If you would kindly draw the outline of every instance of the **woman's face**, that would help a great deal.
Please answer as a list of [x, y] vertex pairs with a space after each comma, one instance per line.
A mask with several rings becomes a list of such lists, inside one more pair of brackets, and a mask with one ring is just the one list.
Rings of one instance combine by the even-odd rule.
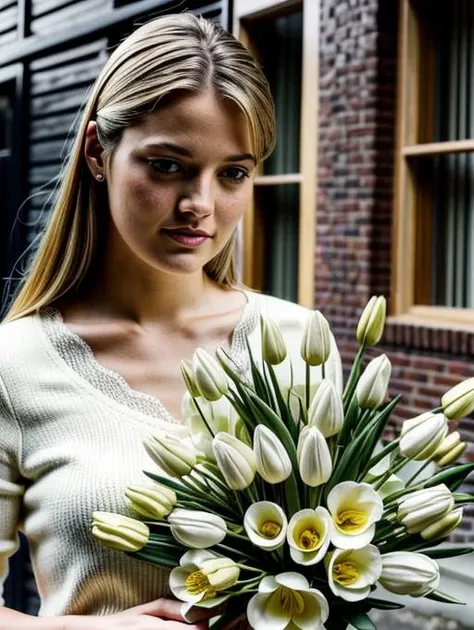
[[129, 258], [148, 267], [172, 273], [191, 273], [199, 270], [219, 252], [230, 238], [250, 203], [253, 176], [256, 164], [250, 144], [248, 126], [242, 113], [232, 102], [219, 100], [212, 91], [185, 95], [148, 115], [141, 124], [125, 129], [122, 139], [113, 154], [107, 179], [111, 224], [110, 237], [115, 240], [114, 245]]

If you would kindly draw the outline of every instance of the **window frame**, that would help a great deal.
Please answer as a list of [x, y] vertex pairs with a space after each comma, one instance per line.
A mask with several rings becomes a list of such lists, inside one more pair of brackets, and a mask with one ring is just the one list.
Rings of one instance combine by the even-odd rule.
[[[252, 50], [252, 42], [246, 25], [254, 20], [264, 17], [277, 17], [296, 10], [301, 10], [303, 22], [301, 111], [299, 145], [300, 172], [277, 175], [263, 175], [258, 172], [255, 178], [255, 186], [300, 184], [299, 204], [298, 273], [298, 303], [311, 308], [314, 304], [315, 284], [315, 273], [314, 258], [316, 245], [317, 185], [319, 103], [319, 42], [320, 20], [320, 0], [234, 0], [233, 34]], [[241, 257], [243, 265], [243, 281], [249, 286], [258, 286], [261, 282], [261, 271], [263, 267], [263, 247], [258, 243], [262, 233], [258, 228], [258, 214], [253, 199], [251, 205], [243, 221], [243, 253]]]
[[[434, 119], [434, 40], [426, 35], [427, 30], [420, 19], [414, 0], [400, 0], [397, 126], [396, 133], [394, 206], [392, 237], [392, 279], [391, 314], [389, 322], [439, 326], [448, 328], [474, 331], [474, 308], [469, 308], [425, 305], [417, 304], [416, 296], [428, 291], [431, 284], [431, 245], [426, 235], [431, 233], [431, 215], [430, 200], [414, 176], [409, 162], [427, 156], [438, 156], [474, 152], [474, 139], [436, 142], [419, 142], [419, 138]], [[422, 60], [425, 80], [422, 94], [419, 77], [422, 71]], [[417, 229], [421, 222], [424, 229]]]

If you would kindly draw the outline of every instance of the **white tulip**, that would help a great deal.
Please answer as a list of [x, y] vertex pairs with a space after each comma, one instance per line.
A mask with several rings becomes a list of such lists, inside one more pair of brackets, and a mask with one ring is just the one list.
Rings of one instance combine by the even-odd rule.
[[441, 519], [434, 522], [421, 531], [420, 534], [424, 540], [432, 540], [447, 537], [456, 529], [462, 520], [463, 516], [463, 508], [458, 508], [444, 515]]
[[211, 551], [207, 550], [190, 550], [183, 555], [180, 560], [180, 566], [172, 569], [169, 578], [170, 590], [177, 599], [196, 605], [205, 601], [207, 606], [216, 606], [226, 600], [230, 595], [218, 595], [219, 591], [229, 588], [238, 580], [240, 570], [231, 559], [219, 556]]
[[114, 513], [95, 511], [93, 516], [91, 532], [93, 536], [105, 546], [117, 551], [132, 552], [138, 551], [147, 544], [149, 537], [149, 529], [146, 524], [136, 519]]
[[211, 401], [219, 400], [222, 396], [226, 394], [228, 390], [228, 379], [223, 369], [216, 360], [211, 355], [201, 348], [198, 348], [194, 354], [192, 363], [194, 374], [194, 382], [197, 386], [203, 397]]
[[448, 431], [447, 420], [445, 416], [441, 413], [426, 412], [412, 419], [404, 421], [402, 425], [400, 442], [399, 447], [400, 452], [403, 456], [416, 461], [422, 461], [431, 458], [435, 453], [443, 441]]
[[307, 579], [301, 574], [294, 572], [287, 572], [274, 576], [268, 576], [263, 578], [259, 585], [258, 593], [250, 599], [247, 609], [247, 615], [249, 623], [254, 630], [282, 630], [291, 628], [305, 630], [324, 630], [324, 625], [329, 615], [329, 605], [323, 594], [316, 589], [310, 587]]
[[356, 396], [360, 406], [369, 409], [375, 409], [382, 405], [385, 400], [391, 374], [391, 363], [386, 355], [384, 354], [370, 361], [365, 370], [360, 377], [356, 389]]
[[337, 485], [330, 491], [327, 501], [328, 509], [331, 514], [333, 525], [331, 535], [331, 541], [335, 547], [343, 549], [358, 549], [367, 545], [374, 537], [376, 522], [382, 518], [383, 508], [383, 503], [379, 494], [368, 483], [358, 483], [348, 480]]
[[316, 487], [328, 481], [332, 471], [332, 462], [331, 457], [327, 443], [321, 432], [314, 426], [307, 426], [302, 429], [299, 437], [297, 449], [297, 458], [299, 470], [301, 478], [305, 484], [311, 487]]
[[283, 362], [287, 355], [287, 351], [281, 330], [274, 320], [268, 317], [261, 316], [260, 321], [261, 325], [262, 347], [262, 352], [264, 361], [271, 365], [278, 365]]
[[176, 507], [167, 519], [171, 526], [171, 533], [177, 541], [186, 546], [197, 549], [202, 549], [210, 547], [221, 542], [227, 534], [227, 526], [225, 521], [220, 516], [202, 511], [189, 510]]
[[344, 414], [342, 400], [338, 394], [334, 384], [329, 379], [323, 379], [318, 388], [308, 411], [308, 425], [317, 427], [326, 438], [330, 437], [338, 433], [342, 428], [344, 420]]
[[461, 437], [458, 431], [455, 431], [446, 436], [438, 448], [433, 456], [433, 459], [439, 467], [442, 467], [453, 463], [463, 454], [467, 447], [467, 443], [461, 441]]
[[474, 377], [465, 380], [455, 386], [443, 395], [441, 401], [444, 413], [449, 420], [458, 420], [471, 413], [474, 409]]
[[212, 441], [213, 452], [220, 470], [227, 484], [231, 489], [238, 490], [242, 490], [246, 488], [253, 482], [256, 472], [256, 462], [253, 450], [246, 444], [241, 441], [237, 438], [224, 432], [219, 432]]
[[199, 389], [195, 381], [193, 369], [192, 361], [186, 359], [181, 362], [181, 372], [186, 385], [187, 389], [189, 393], [192, 397], [199, 397], [201, 394]]
[[331, 333], [329, 323], [319, 310], [309, 312], [303, 335], [301, 347], [301, 356], [308, 365], [313, 366], [321, 365], [327, 361], [331, 352]]
[[165, 473], [171, 477], [181, 477], [190, 473], [197, 463], [197, 452], [191, 447], [184, 445], [183, 442], [174, 436], [166, 434], [162, 432], [156, 432], [146, 437], [144, 443], [145, 449], [151, 458]]
[[125, 491], [125, 495], [130, 501], [134, 510], [143, 517], [151, 519], [162, 519], [172, 511], [177, 501], [176, 493], [171, 489], [163, 485], [158, 485], [154, 488], [149, 488], [137, 486], [128, 487]]
[[290, 547], [290, 555], [295, 563], [308, 566], [320, 562], [324, 557], [327, 551], [330, 541], [331, 518], [327, 510], [320, 506], [315, 509], [303, 509], [296, 513], [290, 520], [287, 532], [287, 540]]
[[422, 597], [427, 595], [439, 587], [440, 575], [438, 564], [433, 560], [427, 556], [421, 553], [411, 552], [392, 552], [382, 555], [382, 571], [379, 581], [382, 586], [389, 591], [401, 595], [409, 595], [413, 597]]
[[444, 483], [439, 485], [413, 492], [406, 496], [399, 499], [399, 505], [397, 515], [398, 520], [405, 526], [409, 534], [419, 533], [427, 527], [441, 518], [453, 509], [454, 505], [454, 498], [448, 487]]
[[372, 544], [362, 548], [345, 550], [337, 549], [330, 555], [326, 561], [329, 585], [333, 593], [347, 601], [354, 602], [365, 599], [369, 594], [372, 586], [380, 577], [382, 570], [382, 560], [378, 548]]
[[382, 296], [372, 296], [365, 308], [362, 314], [357, 327], [356, 337], [359, 344], [364, 344], [368, 346], [375, 346], [381, 339], [384, 329], [386, 313], [386, 299]]
[[272, 551], [282, 546], [285, 540], [287, 529], [287, 519], [285, 514], [280, 506], [274, 503], [266, 501], [263, 501], [252, 504], [247, 510], [244, 517], [244, 528], [251, 542], [258, 547], [267, 551]]
[[291, 461], [285, 448], [280, 440], [269, 428], [261, 424], [256, 427], [254, 434], [254, 443], [253, 447], [256, 460], [256, 467], [258, 472], [264, 480], [271, 484], [277, 484], [287, 479], [292, 474], [292, 466]]

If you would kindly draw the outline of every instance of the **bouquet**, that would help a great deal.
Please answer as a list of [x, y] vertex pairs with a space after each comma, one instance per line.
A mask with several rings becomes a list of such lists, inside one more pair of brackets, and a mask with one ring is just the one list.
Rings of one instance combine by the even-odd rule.
[[[474, 410], [474, 378], [467, 379], [445, 393], [438, 408], [403, 422], [398, 438], [387, 440], [384, 429], [400, 397], [386, 400], [392, 365], [384, 353], [363, 366], [365, 349], [380, 342], [385, 322], [385, 298], [373, 296], [362, 313], [357, 330], [358, 349], [343, 393], [325, 375], [325, 365], [331, 353], [331, 330], [320, 311], [310, 311], [301, 341], [301, 354], [306, 366], [304, 388], [283, 387], [274, 369], [288, 358], [284, 338], [276, 322], [261, 317], [262, 357], [254, 357], [248, 344], [250, 368], [244, 373], [221, 348], [214, 358], [201, 349], [181, 367], [188, 391], [189, 445], [168, 434], [157, 432], [147, 438], [144, 445], [160, 471], [145, 473], [156, 485], [126, 488], [125, 493], [138, 518], [103, 512], [94, 512], [91, 533], [103, 544], [170, 571], [168, 586], [186, 610], [193, 606], [213, 608], [225, 603], [225, 613], [215, 617], [213, 628], [223, 628], [244, 611], [253, 630], [340, 629], [350, 624], [360, 630], [375, 628], [367, 613], [372, 609], [402, 609], [402, 604], [373, 592], [379, 586], [393, 594], [461, 603], [439, 590], [440, 572], [436, 560], [472, 552], [472, 548], [439, 546], [460, 523], [464, 505], [474, 503], [474, 496], [458, 491], [474, 464], [455, 464], [467, 446], [456, 431], [448, 433], [448, 422], [460, 419]], [[322, 380], [312, 384], [310, 366], [321, 365]], [[397, 475], [405, 466], [421, 462], [410, 478]], [[427, 478], [420, 473], [433, 461], [437, 472]]]

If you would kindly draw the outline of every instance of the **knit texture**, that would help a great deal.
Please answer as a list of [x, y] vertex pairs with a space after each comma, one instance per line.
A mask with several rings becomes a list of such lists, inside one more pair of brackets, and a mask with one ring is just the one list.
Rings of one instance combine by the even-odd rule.
[[[170, 594], [167, 585], [168, 572], [102, 546], [90, 534], [91, 515], [97, 510], [134, 515], [125, 500], [123, 491], [127, 485], [154, 486], [142, 471], [158, 470], [143, 448], [143, 440], [148, 433], [159, 428], [186, 439], [186, 427], [174, 419], [158, 400], [152, 396], [132, 389], [120, 375], [99, 365], [88, 345], [65, 325], [58, 311], [47, 308], [38, 313], [0, 326], [0, 587], [8, 573], [8, 559], [18, 547], [18, 529], [28, 537], [34, 571], [41, 600], [40, 615], [107, 615]], [[247, 335], [254, 357], [261, 357], [259, 314], [269, 315], [281, 326], [295, 369], [295, 384], [303, 386], [304, 365], [299, 354], [301, 336], [308, 310], [285, 301], [247, 292], [248, 303], [232, 338], [230, 355], [244, 373], [249, 367], [246, 346]], [[341, 390], [342, 375], [339, 355], [335, 343], [325, 373]], [[289, 366], [284, 363], [276, 369], [282, 381], [289, 383]], [[313, 391], [321, 377], [320, 368], [311, 368]]]

